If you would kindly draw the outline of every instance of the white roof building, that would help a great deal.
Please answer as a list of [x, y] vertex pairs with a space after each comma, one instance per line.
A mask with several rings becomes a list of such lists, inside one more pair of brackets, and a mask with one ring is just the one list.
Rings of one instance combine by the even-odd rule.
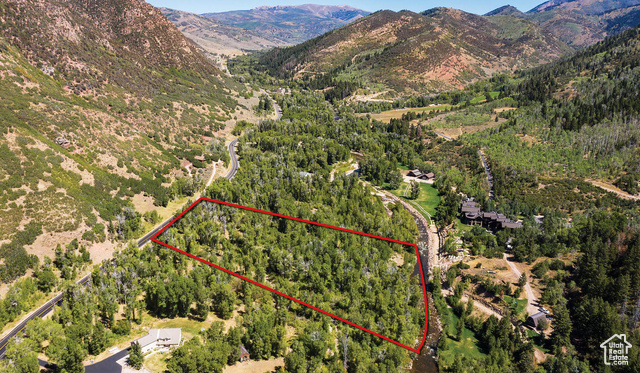
[[141, 347], [143, 354], [158, 347], [175, 347], [179, 346], [181, 339], [181, 328], [172, 328], [168, 329], [150, 329], [148, 334], [131, 343], [138, 343]]

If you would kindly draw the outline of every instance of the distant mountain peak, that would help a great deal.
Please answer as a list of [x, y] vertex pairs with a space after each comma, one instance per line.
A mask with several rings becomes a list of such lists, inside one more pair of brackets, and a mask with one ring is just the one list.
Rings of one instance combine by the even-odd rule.
[[516, 15], [524, 14], [519, 10], [511, 5], [506, 5], [501, 7], [500, 7], [493, 10], [485, 14], [484, 15], [484, 16], [505, 15]]
[[207, 13], [201, 14], [208, 18], [234, 26], [257, 32], [267, 38], [272, 38], [292, 44], [302, 42], [352, 22], [371, 13], [370, 12], [346, 5], [330, 5], [304, 4], [300, 5], [261, 6], [248, 10], [242, 10], [217, 13]]
[[591, 15], [598, 15], [603, 14], [612, 10], [630, 7], [640, 5], [640, 0], [549, 0], [531, 9], [528, 13], [537, 13], [554, 9], [560, 9], [569, 10], [580, 14]]

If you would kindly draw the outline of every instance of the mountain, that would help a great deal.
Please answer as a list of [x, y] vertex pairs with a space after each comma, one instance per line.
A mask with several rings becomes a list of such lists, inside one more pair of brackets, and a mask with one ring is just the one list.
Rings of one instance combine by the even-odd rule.
[[633, 6], [640, 5], [640, 0], [550, 0], [535, 7], [527, 13], [539, 13], [544, 11], [557, 10], [567, 10], [586, 15], [599, 15], [613, 10], [626, 8]]
[[348, 6], [334, 6], [308, 4], [292, 6], [259, 7], [249, 10], [243, 10], [218, 13], [206, 13], [202, 16], [221, 22], [248, 30], [254, 31], [266, 38], [276, 41], [283, 41], [289, 44], [299, 43], [350, 23], [371, 13], [366, 11]]
[[260, 33], [225, 24], [203, 16], [182, 11], [165, 8], [158, 8], [186, 37], [199, 46], [210, 55], [221, 55], [234, 56], [242, 54], [246, 51], [256, 51], [281, 46], [289, 45], [289, 43], [273, 38], [264, 37]]
[[[8, 281], [24, 273], [33, 262], [26, 253], [52, 257], [57, 244], [65, 245], [76, 238], [96, 258], [105, 257], [116, 245], [104, 241], [133, 238], [144, 228], [138, 212], [153, 208], [153, 204], [166, 205], [173, 192], [169, 186], [181, 173], [181, 161], [202, 154], [205, 145], [202, 136], [218, 130], [235, 110], [237, 102], [228, 97], [231, 92], [239, 88], [223, 74], [155, 8], [140, 0], [5, 0], [0, 5], [0, 130], [0, 246], [0, 281]], [[135, 196], [145, 203], [135, 205], [130, 201]]]
[[515, 8], [508, 6], [501, 7], [486, 14], [487, 16], [502, 15], [507, 14], [533, 21], [545, 30], [552, 33], [565, 43], [576, 48], [582, 48], [603, 40], [605, 37], [616, 34], [640, 24], [640, 0], [552, 0], [541, 4], [525, 13], [520, 12]]
[[521, 11], [514, 7], [510, 5], [505, 5], [487, 13], [483, 15], [485, 16], [502, 15], [513, 15], [520, 16], [523, 14]]
[[570, 49], [530, 21], [510, 16], [484, 17], [448, 8], [438, 8], [419, 14], [411, 12], [379, 11], [343, 27], [293, 47], [272, 50], [261, 58], [262, 65], [273, 73], [283, 76], [302, 76], [329, 73], [367, 84], [381, 83], [398, 92], [411, 92], [436, 91], [460, 87], [496, 72], [528, 67], [553, 60]]

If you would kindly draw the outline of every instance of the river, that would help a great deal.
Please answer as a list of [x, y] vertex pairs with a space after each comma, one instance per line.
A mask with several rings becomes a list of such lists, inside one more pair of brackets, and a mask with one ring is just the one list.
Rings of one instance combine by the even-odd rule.
[[[411, 373], [436, 373], [439, 371], [436, 358], [436, 349], [440, 336], [440, 324], [431, 293], [427, 291], [428, 313], [428, 317], [427, 338], [420, 354], [412, 362]], [[428, 228], [421, 217], [416, 216], [417, 212], [410, 210], [409, 211], [413, 215], [419, 230], [418, 247], [422, 268], [417, 264], [413, 273], [414, 276], [419, 276], [422, 269], [425, 279], [429, 279], [429, 263], [428, 246], [429, 242], [428, 235]]]

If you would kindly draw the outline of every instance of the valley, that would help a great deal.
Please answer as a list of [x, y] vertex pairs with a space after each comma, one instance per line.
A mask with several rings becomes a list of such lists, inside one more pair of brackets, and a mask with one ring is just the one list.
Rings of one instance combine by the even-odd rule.
[[[627, 369], [638, 365], [640, 341], [640, 137], [638, 93], [640, 85], [640, 4], [635, 0], [551, 0], [525, 12], [506, 5], [482, 15], [451, 8], [366, 11], [354, 6], [306, 5], [261, 6], [250, 10], [189, 12], [138, 0], [7, 0], [0, 4], [0, 309], [0, 372], [58, 372], [141, 371], [159, 373], [276, 371], [297, 372], [568, 372], [609, 371], [600, 344], [616, 336], [629, 344]], [[183, 214], [200, 197], [231, 204], [202, 202]]]

